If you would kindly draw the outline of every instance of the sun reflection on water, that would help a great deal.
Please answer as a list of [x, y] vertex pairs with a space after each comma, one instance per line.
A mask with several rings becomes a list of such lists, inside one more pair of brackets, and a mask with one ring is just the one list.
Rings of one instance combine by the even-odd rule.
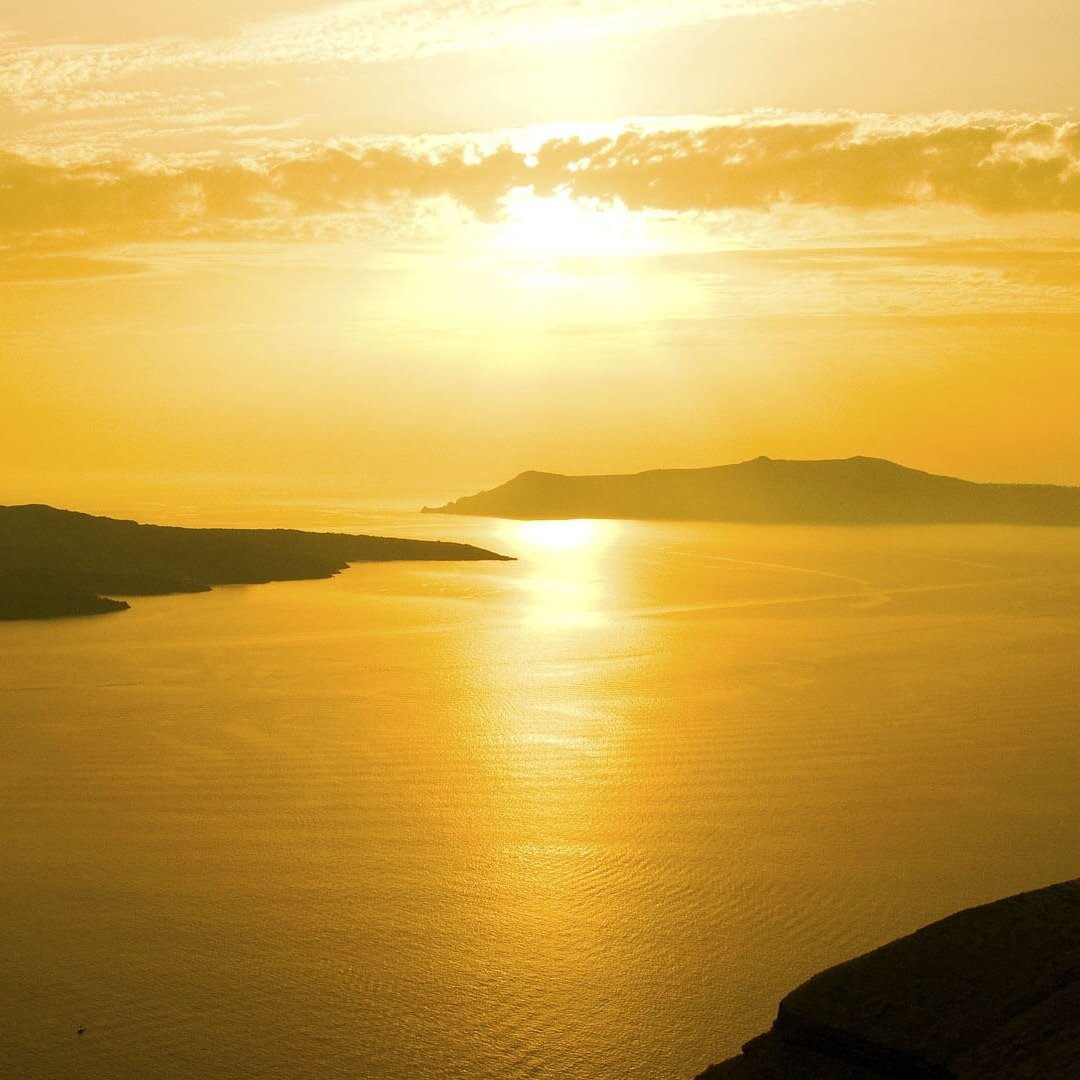
[[605, 625], [610, 617], [608, 581], [600, 571], [604, 555], [617, 535], [619, 523], [607, 520], [574, 519], [506, 522], [503, 528], [503, 537], [518, 553], [527, 570], [519, 580], [528, 600], [525, 611], [525, 621], [531, 626], [550, 629], [588, 628]]
[[[504, 957], [504, 968], [512, 973], [506, 992], [587, 1004], [593, 1015], [603, 1016], [625, 965], [621, 927], [633, 926], [641, 917], [620, 882], [625, 871], [625, 846], [617, 831], [625, 819], [612, 812], [625, 785], [626, 757], [634, 728], [621, 688], [620, 674], [634, 663], [618, 645], [635, 621], [617, 617], [623, 554], [617, 540], [628, 526], [607, 520], [514, 520], [498, 523], [498, 543], [520, 560], [500, 582], [512, 583], [506, 620], [496, 624], [497, 646], [480, 652], [493, 657], [493, 675], [471, 691], [478, 702], [495, 702], [469, 712], [479, 728], [476, 741], [487, 748], [475, 798], [490, 807], [496, 827], [483, 836], [483, 870], [491, 901], [475, 908], [475, 937], [485, 942], [486, 957]], [[519, 963], [523, 953], [544, 957], [540, 982], [533, 985]]]

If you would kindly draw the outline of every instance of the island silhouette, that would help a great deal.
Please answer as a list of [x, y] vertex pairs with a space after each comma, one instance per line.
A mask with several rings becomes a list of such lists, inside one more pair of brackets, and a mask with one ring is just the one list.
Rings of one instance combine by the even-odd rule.
[[327, 578], [356, 562], [509, 560], [507, 556], [463, 543], [280, 529], [199, 529], [144, 524], [35, 505], [0, 507], [0, 620], [35, 619], [105, 613], [127, 609], [128, 602], [110, 597], [203, 592], [216, 585]]
[[996, 523], [1080, 526], [1080, 487], [1033, 484], [980, 483], [914, 470], [884, 459], [862, 456], [829, 460], [776, 460], [762, 456], [746, 462], [699, 469], [661, 469], [632, 474], [571, 476], [530, 470], [491, 490], [460, 498], [438, 508], [424, 507], [424, 512], [526, 519], [615, 518], [646, 520], [686, 520], [767, 523], [885, 524], [898, 523]]

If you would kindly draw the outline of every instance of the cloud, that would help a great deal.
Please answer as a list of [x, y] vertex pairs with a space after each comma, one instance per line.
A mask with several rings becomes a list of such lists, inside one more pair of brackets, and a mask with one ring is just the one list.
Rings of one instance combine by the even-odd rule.
[[697, 131], [643, 132], [629, 130], [616, 138], [583, 143], [574, 139], [550, 142], [538, 156], [541, 174], [573, 168], [569, 187], [575, 195], [622, 200], [629, 208], [671, 210], [768, 209], [785, 203], [867, 210], [938, 202], [966, 206], [988, 213], [1080, 211], [1080, 124], [1039, 120], [974, 120], [878, 129], [855, 121], [727, 125]]
[[497, 219], [502, 201], [514, 190], [620, 204], [630, 209], [672, 212], [760, 211], [812, 206], [852, 211], [955, 205], [986, 215], [1080, 213], [1080, 122], [1000, 118], [932, 121], [727, 122], [669, 130], [628, 129], [607, 136], [550, 138], [528, 151], [516, 142], [404, 139], [298, 148], [286, 154], [171, 165], [159, 160], [61, 164], [32, 161], [16, 155], [0, 156], [0, 242], [15, 251], [62, 244], [79, 247], [208, 238], [241, 240], [303, 236], [308, 229], [326, 238], [353, 216], [381, 208], [403, 209], [434, 200], [452, 200], [482, 219]]
[[1080, 286], [1080, 244], [1063, 238], [1049, 246], [1039, 246], [1018, 242], [931, 242], [902, 245], [865, 244], [858, 246], [758, 250], [739, 253], [739, 257], [770, 264], [784, 270], [859, 272], [876, 266], [934, 268], [965, 271], [970, 273], [991, 272], [1008, 279], [1052, 285]]
[[144, 272], [146, 268], [143, 262], [94, 256], [74, 255], [43, 255], [10, 254], [0, 258], [0, 283], [40, 284], [48, 282], [80, 280], [103, 277], [125, 276]]
[[860, 0], [548, 0], [540, 5], [531, 0], [350, 0], [313, 11], [260, 21], [231, 36], [210, 41], [165, 37], [137, 43], [63, 44], [22, 43], [0, 36], [0, 98], [25, 109], [63, 110], [90, 107], [96, 93], [148, 76], [159, 84], [168, 72], [213, 80], [216, 73], [263, 69], [315, 68], [388, 62], [451, 53], [518, 45], [554, 44], [577, 39], [644, 33], [741, 16], [789, 13], [809, 8], [836, 7]]

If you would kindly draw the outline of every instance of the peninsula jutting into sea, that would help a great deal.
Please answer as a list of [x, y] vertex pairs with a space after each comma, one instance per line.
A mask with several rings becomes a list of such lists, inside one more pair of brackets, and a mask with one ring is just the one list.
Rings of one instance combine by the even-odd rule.
[[1033, 484], [977, 483], [911, 469], [883, 459], [861, 456], [832, 460], [776, 460], [763, 456], [740, 463], [700, 469], [658, 469], [636, 474], [571, 476], [535, 471], [524, 472], [497, 488], [460, 498], [424, 512], [530, 519], [591, 518], [820, 524], [969, 523], [1080, 525], [1080, 487]]
[[127, 609], [128, 602], [110, 597], [202, 592], [223, 584], [250, 584], [331, 577], [353, 562], [506, 560], [510, 558], [472, 545], [449, 542], [278, 529], [195, 529], [141, 524], [36, 505], [0, 507], [0, 621], [107, 613]]

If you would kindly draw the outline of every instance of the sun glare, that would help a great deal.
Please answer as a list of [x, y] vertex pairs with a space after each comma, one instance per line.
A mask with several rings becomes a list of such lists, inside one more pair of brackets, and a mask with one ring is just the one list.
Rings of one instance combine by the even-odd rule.
[[583, 201], [562, 193], [549, 197], [538, 197], [530, 191], [511, 192], [503, 202], [504, 215], [492, 238], [492, 247], [501, 254], [526, 258], [549, 259], [585, 257], [613, 258], [647, 254], [653, 247], [644, 218], [628, 210], [621, 203], [605, 204], [595, 201]]
[[594, 549], [601, 546], [609, 532], [610, 522], [580, 519], [572, 520], [531, 521], [514, 523], [510, 529], [516, 539], [533, 548], [544, 549], [556, 549], [561, 551]]
[[525, 620], [529, 625], [549, 629], [591, 628], [604, 624], [608, 616], [608, 599], [605, 594], [604, 579], [599, 570], [603, 552], [615, 538], [619, 523], [602, 520], [538, 520], [506, 523], [503, 532], [507, 543], [513, 545], [528, 570], [519, 580], [527, 598]]

